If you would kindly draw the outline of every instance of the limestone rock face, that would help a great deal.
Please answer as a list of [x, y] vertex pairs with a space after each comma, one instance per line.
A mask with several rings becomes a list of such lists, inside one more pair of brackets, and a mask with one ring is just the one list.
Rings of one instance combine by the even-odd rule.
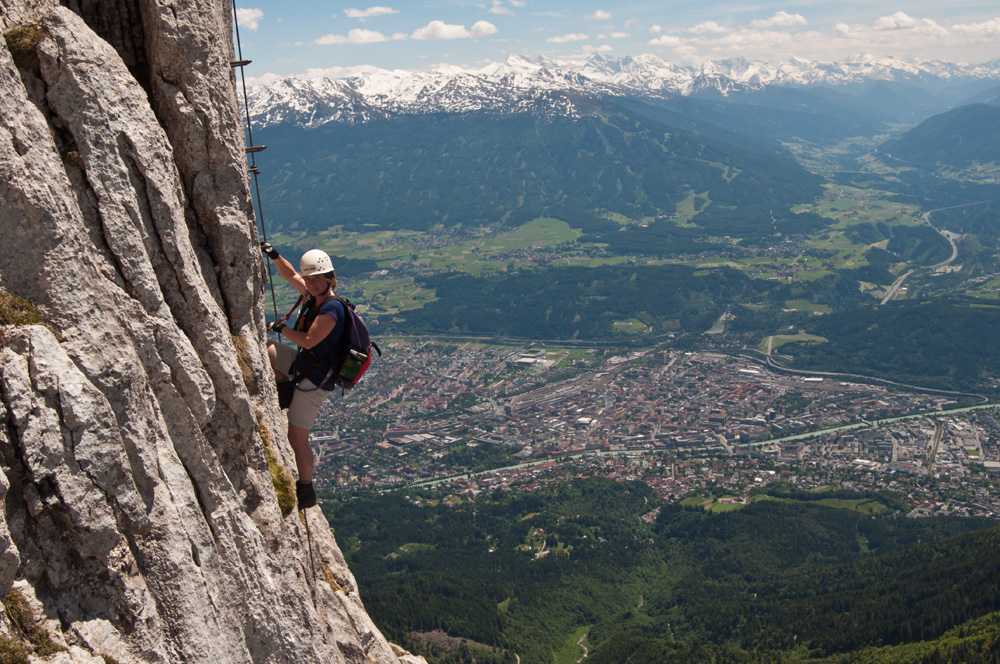
[[15, 587], [32, 602], [55, 640], [66, 649], [49, 661], [184, 662], [390, 663], [423, 661], [388, 644], [363, 609], [357, 586], [319, 509], [281, 514], [263, 450], [269, 438], [282, 466], [295, 469], [264, 349], [264, 274], [248, 187], [242, 130], [232, 69], [231, 10], [229, 0], [134, 0], [130, 2], [32, 0], [0, 0], [0, 241], [0, 289], [28, 301], [40, 311], [45, 324], [0, 328], [0, 595]]

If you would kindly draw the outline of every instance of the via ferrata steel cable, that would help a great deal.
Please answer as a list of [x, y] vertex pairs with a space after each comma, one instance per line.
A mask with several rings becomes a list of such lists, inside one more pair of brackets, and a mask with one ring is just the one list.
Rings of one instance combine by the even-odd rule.
[[[239, 68], [243, 95], [243, 102], [246, 122], [247, 142], [246, 152], [249, 156], [250, 162], [248, 169], [249, 173], [253, 175], [257, 213], [260, 223], [261, 237], [263, 241], [267, 242], [266, 230], [261, 201], [258, 178], [259, 170], [255, 162], [255, 153], [263, 150], [267, 146], [254, 146], [253, 141], [245, 76], [243, 68], [252, 61], [243, 59], [241, 47], [236, 1], [233, 0], [233, 18], [237, 52], [237, 61], [232, 63], [233, 67]], [[267, 274], [275, 320], [279, 319], [272, 276], [270, 266], [270, 259], [268, 258]]]

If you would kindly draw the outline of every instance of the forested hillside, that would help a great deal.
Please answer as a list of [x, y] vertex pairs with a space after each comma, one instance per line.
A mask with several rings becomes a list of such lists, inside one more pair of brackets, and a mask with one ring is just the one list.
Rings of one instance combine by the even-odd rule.
[[[832, 661], [863, 649], [939, 639], [951, 629], [1000, 610], [1000, 560], [995, 555], [1000, 533], [989, 521], [964, 518], [909, 519], [895, 516], [872, 516], [872, 497], [847, 493], [812, 494], [778, 489], [742, 510], [715, 514], [663, 503], [643, 484], [587, 479], [529, 494], [482, 494], [473, 500], [412, 491], [327, 502], [328, 511], [372, 615], [392, 637], [429, 653], [436, 662], [483, 661], [549, 664], [558, 653], [575, 662], [586, 646], [590, 661], [606, 663]], [[450, 655], [428, 635], [436, 630], [472, 641]], [[864, 662], [893, 661], [873, 653]], [[898, 505], [878, 506], [888, 514]]]
[[980, 103], [963, 106], [929, 118], [904, 134], [881, 145], [878, 152], [890, 159], [924, 167], [937, 166], [950, 166], [956, 168], [968, 168], [981, 164], [996, 164], [1000, 153], [1000, 106]]
[[997, 340], [997, 331], [1000, 326], [1000, 306], [959, 300], [902, 302], [878, 310], [861, 309], [803, 321], [804, 329], [829, 340], [826, 344], [788, 344], [781, 350], [794, 356], [796, 368], [830, 370], [874, 376], [906, 383], [953, 390], [980, 390], [994, 394], [1000, 393], [1000, 344]]
[[834, 276], [792, 286], [748, 278], [742, 271], [726, 268], [703, 270], [681, 265], [652, 266], [558, 267], [486, 278], [450, 273], [424, 278], [419, 282], [436, 293], [438, 299], [404, 315], [402, 327], [426, 333], [497, 334], [514, 338], [581, 339], [626, 338], [614, 325], [619, 320], [634, 318], [645, 324], [658, 337], [675, 331], [701, 335], [730, 305], [742, 302], [769, 302], [776, 308], [792, 297], [803, 297], [845, 305], [860, 303], [869, 298], [859, 291], [856, 282]]
[[412, 116], [360, 125], [329, 124], [314, 130], [282, 125], [261, 132], [270, 166], [262, 173], [263, 201], [277, 228], [317, 231], [339, 224], [349, 229], [427, 229], [440, 224], [451, 226], [518, 225], [541, 216], [557, 217], [593, 233], [618, 229], [603, 213], [616, 213], [635, 219], [673, 216], [679, 203], [696, 194], [703, 199], [696, 223], [710, 234], [759, 235], [793, 227], [790, 206], [821, 194], [819, 179], [805, 170], [775, 144], [746, 139], [703, 122], [680, 119], [671, 124], [604, 103], [582, 119], [539, 117], [527, 114], [499, 116], [465, 114]]

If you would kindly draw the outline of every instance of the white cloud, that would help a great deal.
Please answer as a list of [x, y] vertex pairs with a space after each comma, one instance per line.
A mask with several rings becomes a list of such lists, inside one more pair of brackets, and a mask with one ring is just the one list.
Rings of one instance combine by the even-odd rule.
[[674, 52], [686, 60], [695, 63], [700, 63], [702, 59], [696, 47], [689, 45], [674, 47]]
[[752, 28], [789, 27], [799, 26], [808, 24], [806, 20], [801, 14], [790, 14], [784, 11], [778, 11], [775, 15], [768, 19], [762, 20], [754, 20], [751, 24]]
[[629, 34], [625, 32], [613, 32], [611, 35], [612, 38], [617, 39], [621, 39], [629, 37]]
[[652, 25], [649, 29], [650, 34], [654, 35], [658, 35], [662, 33], [663, 29], [662, 26], [658, 25]]
[[285, 78], [286, 76], [271, 73], [267, 73], [260, 76], [254, 77], [247, 76], [246, 83], [247, 87], [251, 89], [262, 86], [265, 86]]
[[306, 73], [296, 77], [306, 79], [327, 78], [333, 80], [345, 78], [378, 71], [377, 67], [370, 65], [361, 65], [352, 67], [341, 67], [337, 66], [328, 68], [310, 68], [306, 70]]
[[967, 36], [974, 39], [988, 39], [1000, 37], [1000, 18], [997, 18], [983, 23], [973, 24], [960, 24], [953, 26], [954, 30]]
[[891, 30], [908, 29], [920, 26], [920, 20], [913, 18], [902, 12], [897, 12], [891, 16], [881, 17], [875, 21], [873, 28], [880, 31], [885, 30]]
[[547, 42], [554, 43], [564, 43], [578, 41], [584, 41], [590, 39], [589, 35], [577, 33], [553, 37], [546, 40]]
[[684, 41], [677, 37], [669, 35], [662, 35], [651, 40], [647, 43], [650, 45], [657, 46], [664, 46], [675, 47], [683, 45]]
[[469, 30], [461, 25], [447, 24], [439, 20], [434, 20], [411, 34], [411, 38], [419, 40], [441, 40], [471, 38], [476, 38], [496, 33], [497, 29], [494, 25], [486, 21], [477, 21]]
[[729, 32], [729, 28], [720, 25], [713, 21], [708, 21], [697, 25], [690, 29], [690, 32], [697, 34], [720, 34]]
[[881, 17], [869, 24], [832, 23], [818, 30], [798, 29], [805, 24], [792, 15], [779, 12], [767, 21], [758, 21], [741, 28], [725, 28], [713, 22], [703, 23], [690, 30], [691, 38], [681, 42], [669, 39], [654, 39], [648, 44], [673, 48], [675, 54], [687, 57], [681, 51], [690, 52], [693, 48], [702, 59], [740, 56], [772, 62], [794, 57], [818, 60], [835, 61], [864, 54], [880, 57], [894, 56], [904, 59], [926, 59], [932, 50], [936, 53], [949, 53], [953, 60], [981, 61], [993, 56], [983, 46], [996, 43], [1000, 32], [1000, 18], [982, 23], [947, 27], [925, 18], [911, 16], [903, 12]]
[[582, 50], [586, 53], [597, 53], [612, 52], [613, 48], [610, 46], [605, 44], [605, 45], [596, 46], [592, 45], [585, 45]]
[[[324, 78], [335, 80], [372, 72], [378, 71], [377, 67], [370, 65], [363, 65], [352, 67], [308, 68], [304, 74], [295, 74], [293, 78], [305, 80]], [[246, 81], [249, 89], [268, 85], [287, 78], [289, 76], [270, 73], [255, 77], [247, 77]]]
[[238, 24], [246, 29], [254, 32], [258, 29], [260, 20], [264, 15], [264, 11], [254, 8], [238, 8], [236, 12]]
[[508, 15], [513, 16], [514, 14], [513, 10], [508, 7], [504, 6], [502, 0], [493, 0], [492, 5], [488, 12], [492, 14], [503, 15]]
[[608, 20], [612, 18], [612, 14], [610, 12], [603, 10], [598, 10], [593, 13], [595, 14], [587, 15], [583, 17], [589, 20]]
[[790, 44], [794, 41], [795, 37], [784, 32], [745, 30], [741, 30], [725, 35], [716, 42], [716, 50], [726, 47], [734, 47], [741, 49], [756, 47], [775, 48]]
[[321, 45], [360, 44], [376, 43], [405, 38], [404, 35], [396, 34], [389, 38], [381, 32], [358, 28], [350, 30], [347, 36], [331, 34], [323, 36], [317, 39], [315, 43]]
[[883, 17], [876, 20], [872, 27], [875, 32], [888, 33], [898, 32], [905, 33], [938, 39], [948, 37], [948, 30], [941, 26], [931, 19], [920, 19], [911, 17], [903, 12], [897, 12], [891, 16]]
[[362, 19], [385, 15], [398, 13], [398, 11], [389, 7], [378, 6], [374, 6], [363, 10], [353, 8], [345, 9], [344, 12], [349, 18]]

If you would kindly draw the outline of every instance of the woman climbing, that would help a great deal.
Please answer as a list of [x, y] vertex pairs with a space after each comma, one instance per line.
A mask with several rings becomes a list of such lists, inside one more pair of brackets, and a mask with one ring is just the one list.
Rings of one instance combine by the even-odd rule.
[[329, 255], [318, 249], [309, 250], [301, 257], [298, 271], [267, 242], [261, 242], [261, 249], [275, 264], [278, 274], [292, 285], [305, 299], [305, 306], [292, 327], [278, 320], [269, 326], [270, 330], [294, 343], [298, 348], [268, 340], [268, 358], [278, 380], [295, 382], [294, 395], [288, 408], [288, 439], [294, 453], [299, 477], [295, 487], [299, 510], [316, 505], [316, 496], [312, 481], [314, 458], [309, 442], [309, 434], [320, 407], [334, 389], [325, 361], [331, 348], [337, 344], [343, 332], [345, 316], [343, 306], [333, 293], [338, 282]]

